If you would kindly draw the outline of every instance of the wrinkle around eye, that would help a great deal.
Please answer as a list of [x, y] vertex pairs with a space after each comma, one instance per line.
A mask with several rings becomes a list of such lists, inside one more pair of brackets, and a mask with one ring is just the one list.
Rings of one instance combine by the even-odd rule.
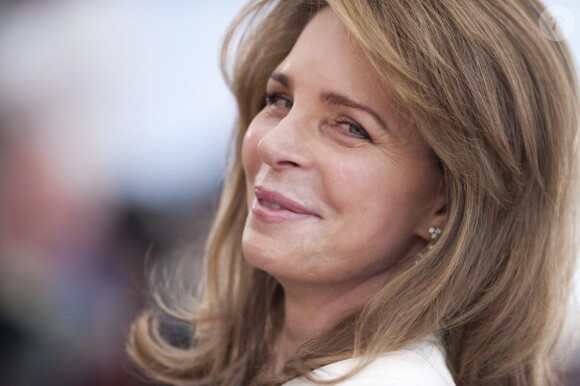
[[260, 113], [260, 115], [261, 115], [267, 118], [270, 118], [279, 120], [284, 118], [288, 115], [289, 111], [290, 110], [281, 109], [271, 105], [266, 105]]

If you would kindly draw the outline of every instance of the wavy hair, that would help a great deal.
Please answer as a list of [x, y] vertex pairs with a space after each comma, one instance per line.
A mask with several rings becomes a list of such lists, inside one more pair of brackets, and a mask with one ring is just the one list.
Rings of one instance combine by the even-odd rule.
[[[178, 385], [271, 385], [283, 383], [320, 366], [355, 356], [373, 358], [380, 353], [397, 350], [431, 333], [440, 338], [457, 385], [498, 385], [541, 386], [558, 384], [558, 345], [567, 311], [577, 248], [574, 239], [577, 205], [578, 96], [575, 68], [565, 41], [556, 34], [549, 40], [538, 27], [544, 7], [538, 0], [489, 1], [473, 0], [327, 0], [255, 0], [246, 6], [230, 27], [222, 51], [222, 71], [239, 105], [231, 164], [221, 196], [218, 213], [206, 246], [202, 283], [198, 291], [173, 303], [154, 292], [157, 306], [146, 309], [133, 323], [128, 346], [132, 359], [154, 379]], [[247, 213], [245, 178], [240, 159], [241, 144], [248, 125], [264, 106], [265, 84], [272, 71], [287, 56], [307, 22], [323, 7], [331, 7], [363, 50], [399, 106], [406, 111], [437, 159], [446, 186], [448, 221], [439, 240], [418, 263], [393, 278], [360, 309], [331, 330], [302, 344], [296, 357], [278, 375], [270, 372], [275, 340], [284, 320], [282, 288], [272, 276], [247, 264], [242, 253], [241, 238]], [[160, 321], [165, 313], [191, 326], [190, 344], [180, 348], [169, 344], [160, 331]]]

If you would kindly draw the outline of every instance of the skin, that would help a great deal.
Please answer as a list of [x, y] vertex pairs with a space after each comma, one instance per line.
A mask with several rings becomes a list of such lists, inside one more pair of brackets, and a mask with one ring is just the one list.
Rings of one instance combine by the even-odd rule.
[[[243, 251], [248, 263], [274, 276], [282, 286], [285, 294], [285, 324], [278, 340], [276, 366], [278, 371], [303, 340], [334, 325], [351, 312], [363, 306], [393, 274], [408, 266], [429, 241], [428, 227], [433, 226], [443, 227], [446, 221], [444, 188], [426, 144], [390, 100], [388, 91], [366, 57], [331, 9], [325, 9], [315, 16], [302, 33], [292, 50], [275, 71], [289, 78], [288, 86], [276, 76], [267, 83], [267, 105], [254, 119], [247, 130], [242, 149], [242, 160], [246, 178], [249, 209], [255, 200], [254, 186], [262, 186], [279, 192], [315, 210], [318, 215], [298, 220], [275, 223], [264, 221], [250, 210], [243, 234]], [[319, 97], [326, 92], [334, 92], [373, 109], [388, 126], [386, 130], [370, 113], [346, 106], [330, 104]]]

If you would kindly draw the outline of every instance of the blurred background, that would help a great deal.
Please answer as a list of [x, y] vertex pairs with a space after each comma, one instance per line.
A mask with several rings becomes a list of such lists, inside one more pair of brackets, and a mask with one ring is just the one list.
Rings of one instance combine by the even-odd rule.
[[[199, 257], [217, 203], [235, 111], [234, 101], [224, 85], [218, 66], [219, 46], [226, 28], [245, 0], [5, 0], [0, 3], [0, 385], [30, 386], [43, 385], [145, 385], [129, 364], [123, 351], [130, 322], [145, 302], [145, 257], [187, 253]], [[561, 19], [570, 32], [568, 40], [580, 60], [580, 33], [573, 23], [580, 18], [580, 2], [572, 1], [544, 1], [548, 5], [562, 5], [574, 16]], [[570, 369], [571, 384], [580, 385], [580, 358], [576, 357], [576, 367]], [[578, 321], [573, 318], [570, 329], [577, 329]]]

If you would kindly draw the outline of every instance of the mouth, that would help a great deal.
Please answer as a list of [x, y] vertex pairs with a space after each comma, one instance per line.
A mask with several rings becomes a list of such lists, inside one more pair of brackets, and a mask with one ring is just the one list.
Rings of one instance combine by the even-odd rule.
[[317, 218], [321, 218], [316, 211], [296, 201], [289, 198], [278, 192], [268, 190], [262, 187], [258, 186], [254, 189], [255, 199], [252, 205], [252, 212], [259, 218], [268, 222], [279, 222]]

